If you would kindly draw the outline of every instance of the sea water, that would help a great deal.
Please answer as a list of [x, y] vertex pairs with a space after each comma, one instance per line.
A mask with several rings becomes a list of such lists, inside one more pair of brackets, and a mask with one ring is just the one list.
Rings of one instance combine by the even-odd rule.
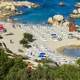
[[80, 57], [80, 48], [74, 48], [76, 49], [72, 48], [65, 48], [64, 51], [64, 55], [70, 56], [73, 57]]
[[[34, 8], [20, 7], [17, 9], [20, 10], [24, 13], [21, 15], [20, 15], [12, 17], [13, 18], [17, 21], [19, 22], [26, 23], [38, 24], [42, 24], [45, 23], [46, 24], [49, 17], [51, 17], [57, 14], [61, 14], [66, 18], [68, 18], [69, 14], [72, 13], [72, 12], [75, 7], [73, 6], [77, 3], [75, 2], [79, 2], [79, 0], [27, 0], [41, 5], [40, 6], [40, 7], [34, 9]], [[65, 5], [66, 6], [62, 7], [58, 5], [61, 1], [64, 1]], [[80, 19], [76, 20], [75, 23], [78, 23], [76, 24], [80, 25]]]

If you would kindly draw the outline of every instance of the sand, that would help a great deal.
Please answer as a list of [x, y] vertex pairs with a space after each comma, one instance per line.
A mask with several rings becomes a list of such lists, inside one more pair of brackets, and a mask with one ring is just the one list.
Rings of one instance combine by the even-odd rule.
[[[21, 24], [17, 25], [19, 24], [17, 23], [15, 28], [12, 27], [13, 24], [11, 23], [3, 23], [6, 29], [7, 29], [7, 33], [2, 33], [0, 34], [4, 37], [3, 40], [0, 41], [3, 41], [10, 50], [14, 53], [18, 55], [26, 56], [30, 57], [31, 60], [36, 60], [34, 59], [38, 58], [39, 53], [41, 52], [45, 52], [48, 57], [52, 60], [58, 63], [59, 64], [68, 64], [75, 63], [74, 60], [75, 62], [75, 58], [68, 57], [61, 54], [59, 54], [59, 52], [57, 50], [62, 47], [65, 46], [76, 45], [80, 45], [80, 40], [75, 39], [77, 38], [69, 39], [67, 37], [68, 32], [64, 32], [67, 34], [62, 37], [65, 37], [61, 40], [63, 41], [60, 41], [56, 39], [56, 40], [51, 37], [51, 33], [56, 32], [53, 27], [49, 28], [45, 26], [35, 25], [37, 26], [33, 25]], [[32, 43], [31, 44], [32, 47], [29, 49], [25, 48], [24, 49], [22, 45], [20, 45], [19, 41], [23, 38], [23, 34], [24, 32], [31, 33], [34, 37], [34, 38], [37, 40]], [[5, 35], [9, 33], [13, 33], [15, 35], [7, 35], [7, 36]], [[25, 52], [19, 52], [19, 49], [23, 50]], [[10, 43], [10, 40], [14, 41], [12, 42], [14, 43]], [[57, 30], [58, 34], [60, 30]], [[33, 54], [34, 55], [31, 55], [31, 51]], [[18, 26], [21, 25], [21, 27]]]
[[[23, 55], [25, 53], [20, 52], [19, 53], [19, 49], [21, 49], [25, 52], [25, 48], [22, 47], [22, 44], [21, 46], [19, 42], [23, 37], [23, 32], [20, 28], [16, 26], [16, 28], [13, 28], [12, 25], [14, 24], [10, 23], [4, 23], [5, 28], [7, 29], [7, 33], [3, 33], [1, 34], [3, 37], [4, 38], [0, 41], [2, 41], [6, 44], [7, 48], [8, 48], [14, 53], [18, 54], [19, 55]], [[13, 33], [13, 35], [7, 35], [5, 34], [10, 34], [8, 33]], [[12, 42], [14, 43], [10, 43], [10, 40], [14, 41]]]

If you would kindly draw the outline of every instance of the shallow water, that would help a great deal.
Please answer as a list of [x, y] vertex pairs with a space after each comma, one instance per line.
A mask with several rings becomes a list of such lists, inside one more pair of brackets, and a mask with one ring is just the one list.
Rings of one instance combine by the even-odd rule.
[[[24, 13], [24, 14], [12, 17], [15, 19], [17, 19], [15, 20], [23, 23], [33, 23], [34, 24], [35, 23], [40, 24], [47, 23], [48, 18], [56, 14], [61, 14], [65, 16], [66, 19], [70, 13], [71, 13], [74, 8], [75, 3], [79, 1], [80, 0], [63, 0], [65, 4], [65, 6], [63, 7], [61, 7], [58, 5], [61, 0], [28, 0], [32, 2], [39, 3], [40, 5], [41, 6], [35, 9], [30, 8], [32, 9], [30, 9], [25, 7], [20, 8], [22, 9], [19, 8], [20, 11], [21, 9]], [[80, 25], [80, 20], [79, 18], [76, 22], [76, 23]]]
[[74, 49], [70, 48], [65, 48], [63, 53], [65, 53], [63, 54], [68, 56], [75, 57], [80, 57], [80, 48], [76, 49], [78, 48]]

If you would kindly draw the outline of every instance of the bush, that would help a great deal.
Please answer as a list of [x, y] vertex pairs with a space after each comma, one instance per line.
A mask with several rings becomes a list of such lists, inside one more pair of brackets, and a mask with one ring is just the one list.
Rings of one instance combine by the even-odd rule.
[[33, 39], [33, 35], [28, 33], [24, 33], [24, 37], [23, 38], [20, 42], [21, 45], [22, 43], [23, 47], [30, 48], [32, 46], [30, 45], [29, 44], [29, 43], [34, 41], [36, 39]]
[[80, 67], [80, 57], [76, 62]]
[[33, 36], [33, 35], [28, 33], [24, 33], [24, 39], [27, 39], [27, 41], [32, 42], [34, 41]]
[[[0, 49], [0, 80], [80, 80], [80, 67], [79, 67], [75, 65], [64, 65], [56, 67], [50, 67], [47, 65], [40, 66], [40, 65], [34, 70], [30, 70], [28, 69], [26, 64], [23, 62], [22, 57], [17, 57], [13, 59], [9, 59], [8, 56], [4, 51], [5, 50]], [[77, 61], [80, 62], [80, 60]]]

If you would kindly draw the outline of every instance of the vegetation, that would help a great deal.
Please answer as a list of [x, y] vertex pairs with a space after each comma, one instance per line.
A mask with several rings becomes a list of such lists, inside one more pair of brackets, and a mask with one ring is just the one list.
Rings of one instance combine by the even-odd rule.
[[[22, 57], [15, 57], [14, 59], [8, 58], [8, 55], [3, 51], [5, 50], [0, 49], [0, 80], [80, 80], [80, 66], [70, 65], [64, 65], [56, 67], [51, 67], [46, 65], [42, 66], [40, 66], [37, 68], [35, 69], [37, 70], [32, 70], [27, 68], [27, 64], [26, 64], [22, 61]], [[76, 61], [79, 63], [77, 64], [80, 64], [80, 60]]]
[[23, 38], [20, 42], [20, 44], [24, 45], [22, 46], [28, 48], [32, 46], [30, 45], [29, 44], [29, 43], [34, 41], [36, 39], [33, 39], [33, 35], [28, 33], [24, 33], [24, 37]]
[[80, 57], [76, 62], [80, 67]]
[[[0, 80], [13, 80], [13, 79], [7, 79], [9, 75], [11, 77], [10, 75], [12, 75], [13, 78], [14, 74], [16, 75], [18, 71], [22, 70], [24, 68], [27, 66], [26, 65], [23, 61], [23, 62], [21, 57], [16, 57], [15, 59], [10, 59], [10, 58], [8, 58], [8, 55], [5, 53], [4, 50], [0, 49]], [[15, 79], [14, 80], [15, 80]]]

